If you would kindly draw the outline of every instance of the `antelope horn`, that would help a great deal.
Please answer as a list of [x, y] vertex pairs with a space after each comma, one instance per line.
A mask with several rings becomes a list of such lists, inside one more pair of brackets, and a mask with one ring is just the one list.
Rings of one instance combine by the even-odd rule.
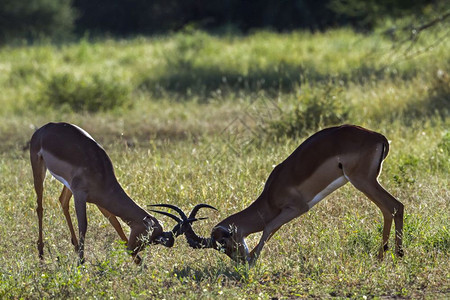
[[164, 215], [165, 215], [171, 218], [177, 222], [177, 223], [181, 223], [182, 221], [181, 219], [174, 215], [167, 212], [156, 210], [150, 210], [150, 211]]
[[190, 217], [188, 218], [184, 212], [178, 207], [174, 205], [168, 204], [155, 204], [149, 206], [158, 207], [166, 207], [174, 210], [178, 212], [182, 219], [181, 219], [170, 213], [162, 211], [156, 210], [151, 210], [151, 211], [165, 215], [175, 220], [177, 224], [171, 231], [175, 238], [176, 237], [182, 234], [184, 234], [183, 233], [182, 229], [184, 225], [193, 223], [194, 221], [206, 219], [207, 218], [200, 218]]
[[188, 217], [186, 215], [180, 208], [174, 205], [170, 204], [154, 204], [149, 206], [158, 207], [164, 207], [172, 209], [176, 211], [180, 215], [182, 219], [179, 218], [167, 212], [155, 210], [151, 210], [151, 211], [165, 215], [173, 219], [178, 223], [172, 230], [172, 234], [176, 237], [184, 233], [191, 247], [196, 248], [210, 248], [213, 243], [210, 238], [208, 239], [203, 238], [196, 235], [191, 226], [192, 223], [198, 220], [208, 219], [204, 217], [196, 218], [196, 215], [200, 209], [205, 207], [217, 210], [216, 208], [210, 205], [202, 203], [203, 204], [198, 204], [193, 208]]
[[195, 217], [197, 213], [200, 209], [205, 207], [208, 208], [212, 209], [217, 211], [218, 209], [212, 206], [207, 204], [201, 203], [202, 204], [197, 204], [192, 210], [189, 215], [189, 218], [195, 218]]
[[168, 204], [154, 204], [149, 206], [162, 207], [170, 208], [172, 209], [179, 213], [181, 217], [183, 220], [184, 222], [187, 218], [188, 219], [185, 213], [178, 207], [174, 205]]
[[172, 230], [172, 234], [173, 233], [175, 237], [177, 237], [182, 234], [184, 233], [182, 229], [183, 226], [187, 224], [189, 224], [189, 225], [196, 221], [201, 220], [207, 219], [206, 217], [202, 217], [200, 218], [190, 218], [177, 224]]
[[[217, 249], [217, 246], [215, 242], [212, 238], [207, 238], [200, 236], [199, 236], [194, 232], [190, 223], [187, 224], [187, 226], [182, 229], [182, 233], [184, 233], [187, 241], [190, 246], [191, 247], [196, 249], [201, 248], [212, 248]], [[200, 209], [205, 207], [216, 210], [218, 209], [210, 205], [202, 203], [203, 204], [197, 204], [192, 210], [189, 215], [189, 218], [195, 218], [196, 215]]]

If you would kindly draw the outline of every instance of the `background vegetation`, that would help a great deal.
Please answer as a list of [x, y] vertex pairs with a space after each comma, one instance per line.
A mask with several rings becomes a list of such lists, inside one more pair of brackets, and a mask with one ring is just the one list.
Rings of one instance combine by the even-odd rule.
[[[238, 33], [248, 33], [260, 29], [269, 29], [281, 32], [285, 32], [297, 29], [322, 30], [344, 26], [350, 26], [359, 31], [371, 31], [379, 25], [384, 25], [387, 19], [408, 17], [418, 23], [423, 23], [449, 12], [448, 0], [418, 0], [414, 1], [396, 0], [370, 0], [366, 1], [352, 0], [250, 0], [243, 1], [235, 0], [154, 0], [150, 1], [142, 0], [123, 1], [119, 0], [2, 0], [0, 4], [0, 44], [9, 43], [31, 43], [43, 40], [50, 40], [58, 42], [76, 40], [81, 37], [90, 36], [103, 36], [126, 37], [140, 35], [162, 34], [188, 29], [206, 30], [215, 34]], [[411, 22], [407, 30], [412, 31]]]
[[[196, 298], [345, 298], [448, 298], [450, 293], [449, 153], [450, 61], [447, 19], [411, 36], [409, 30], [402, 30], [412, 19], [388, 20], [368, 35], [346, 28], [313, 33], [296, 30], [284, 33], [258, 31], [245, 35], [217, 35], [191, 29], [163, 36], [92, 40], [86, 37], [76, 43], [62, 44], [37, 43], [31, 46], [4, 45], [0, 50], [0, 246], [0, 298]], [[307, 136], [324, 127], [344, 123], [355, 123], [385, 134], [391, 142], [391, 149], [379, 181], [406, 206], [404, 235], [405, 257], [398, 260], [389, 249], [383, 263], [375, 258], [381, 241], [382, 215], [375, 206], [349, 184], [317, 205], [307, 214], [283, 227], [266, 246], [255, 268], [236, 265], [225, 256], [212, 250], [192, 250], [181, 237], [172, 249], [152, 246], [143, 251], [144, 264], [138, 267], [133, 264], [111, 226], [92, 205], [88, 206], [88, 227], [85, 266], [79, 266], [57, 198], [62, 186], [48, 175], [45, 185], [44, 204], [45, 261], [39, 262], [36, 248], [37, 230], [36, 204], [28, 153], [28, 141], [34, 130], [50, 121], [72, 122], [84, 128], [105, 147], [114, 164], [117, 177], [127, 192], [142, 206], [161, 202], [174, 203], [187, 210], [197, 203], [206, 202], [219, 208], [219, 212], [203, 212], [209, 219], [195, 225], [197, 230], [206, 236], [217, 221], [247, 206], [258, 196], [271, 170], [291, 153]], [[166, 229], [173, 225], [170, 220], [160, 217]], [[259, 235], [249, 238], [249, 245], [256, 245]]]

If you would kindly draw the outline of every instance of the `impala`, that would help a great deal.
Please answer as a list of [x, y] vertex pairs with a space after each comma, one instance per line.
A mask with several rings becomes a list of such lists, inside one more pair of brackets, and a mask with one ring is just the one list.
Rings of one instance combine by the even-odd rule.
[[[152, 216], [132, 200], [124, 191], [116, 178], [111, 161], [103, 148], [85, 131], [77, 126], [65, 123], [49, 123], [36, 131], [33, 135], [30, 142], [30, 156], [37, 199], [37, 211], [39, 228], [38, 245], [39, 256], [42, 260], [44, 247], [42, 230], [43, 224], [43, 184], [47, 169], [59, 181], [65, 185], [59, 198], [71, 235], [71, 241], [79, 255], [80, 263], [84, 263], [84, 250], [85, 236], [87, 229], [86, 206], [87, 202], [96, 204], [103, 215], [108, 219], [119, 235], [122, 240], [126, 242], [128, 251], [132, 254], [134, 261], [139, 264], [141, 260], [138, 253], [146, 244], [161, 244], [167, 247], [173, 247], [175, 237], [180, 234], [181, 225], [195, 221], [197, 219], [182, 219], [172, 216], [178, 223], [172, 231], [164, 232], [157, 219]], [[79, 230], [79, 242], [74, 230], [69, 212], [69, 202], [72, 195], [74, 196], [75, 208]], [[131, 229], [129, 238], [127, 238], [117, 218], [118, 217], [123, 220]]]
[[[213, 248], [223, 252], [235, 261], [254, 263], [259, 256], [262, 249], [271, 236], [283, 225], [306, 212], [331, 193], [348, 182], [362, 192], [380, 208], [384, 218], [384, 226], [382, 236], [382, 243], [378, 255], [381, 260], [387, 248], [392, 222], [395, 221], [395, 250], [397, 255], [402, 256], [402, 234], [404, 206], [383, 188], [377, 180], [381, 170], [382, 164], [389, 151], [389, 143], [383, 135], [357, 126], [343, 125], [344, 126], [327, 128], [314, 134], [305, 141], [285, 160], [275, 168], [270, 175], [261, 194], [249, 207], [228, 217], [216, 225], [212, 230], [211, 237], [206, 238], [196, 235], [190, 224], [185, 223], [182, 230], [185, 234], [188, 242], [192, 248]], [[262, 235], [259, 242], [250, 253], [244, 240], [248, 235], [262, 231]], [[189, 217], [195, 217], [195, 213]]]

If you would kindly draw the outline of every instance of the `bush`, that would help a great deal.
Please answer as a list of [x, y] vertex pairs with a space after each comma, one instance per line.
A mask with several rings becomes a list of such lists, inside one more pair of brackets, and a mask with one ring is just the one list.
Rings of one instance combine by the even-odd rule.
[[121, 83], [119, 79], [111, 78], [107, 79], [97, 74], [80, 78], [76, 78], [73, 74], [66, 73], [55, 75], [48, 80], [41, 92], [40, 100], [43, 104], [59, 107], [67, 106], [74, 111], [85, 111], [92, 112], [105, 111], [128, 104], [131, 94], [131, 89], [126, 85]]
[[72, 31], [76, 15], [76, 11], [71, 7], [71, 0], [4, 0], [0, 2], [0, 44], [16, 40], [23, 40], [32, 41], [35, 39], [44, 38], [59, 39], [66, 38]]
[[342, 89], [329, 84], [320, 86], [318, 88], [304, 87], [302, 88], [298, 103], [290, 111], [282, 112], [280, 118], [270, 123], [268, 131], [278, 137], [284, 136], [291, 137], [297, 137], [311, 131], [316, 131], [320, 128], [340, 124], [346, 122], [350, 114], [350, 106], [342, 96]]
[[[428, 6], [432, 4], [433, 1], [429, 0], [403, 1], [405, 0], [368, 0], [364, 1], [354, 0], [330, 0], [327, 5], [335, 15], [333, 16], [338, 20], [340, 24], [350, 24], [357, 28], [362, 28], [371, 29], [378, 23], [383, 22], [385, 17], [392, 17], [396, 18], [408, 15], [412, 15], [422, 17], [425, 15], [424, 11], [427, 6], [429, 11], [430, 9]], [[435, 6], [439, 5], [444, 1], [434, 1]]]

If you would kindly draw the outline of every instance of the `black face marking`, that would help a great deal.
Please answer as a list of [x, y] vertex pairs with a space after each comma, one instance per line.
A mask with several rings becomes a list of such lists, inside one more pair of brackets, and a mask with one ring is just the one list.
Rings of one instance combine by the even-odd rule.
[[338, 165], [339, 169], [342, 169], [343, 165], [342, 167], [342, 163], [339, 163]]

